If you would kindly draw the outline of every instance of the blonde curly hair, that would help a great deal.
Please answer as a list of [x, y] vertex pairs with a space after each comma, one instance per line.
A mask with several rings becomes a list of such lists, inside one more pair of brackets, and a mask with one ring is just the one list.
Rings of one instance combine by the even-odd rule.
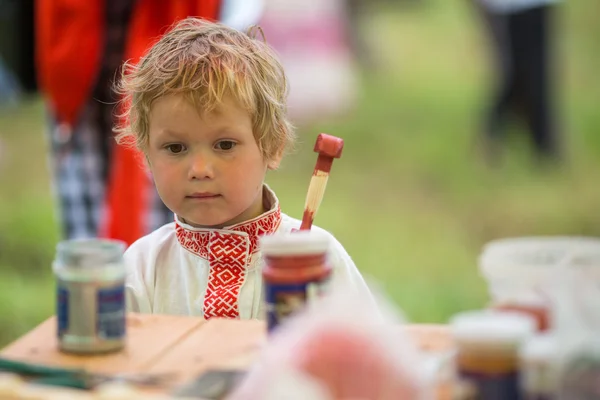
[[114, 90], [122, 96], [120, 122], [115, 129], [117, 143], [133, 145], [145, 153], [149, 138], [149, 116], [154, 101], [168, 94], [182, 94], [202, 113], [209, 112], [219, 105], [226, 95], [230, 95], [251, 114], [255, 139], [265, 159], [270, 160], [292, 144], [295, 137], [293, 127], [287, 117], [287, 99], [288, 85], [284, 70], [274, 51], [264, 42], [249, 33], [244, 33], [220, 24], [196, 18], [187, 18], [177, 23], [151, 47], [138, 64], [125, 63], [121, 77]]

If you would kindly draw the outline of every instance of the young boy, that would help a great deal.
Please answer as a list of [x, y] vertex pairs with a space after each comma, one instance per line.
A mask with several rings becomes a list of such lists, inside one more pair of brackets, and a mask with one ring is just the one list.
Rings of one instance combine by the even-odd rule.
[[[118, 142], [134, 142], [145, 156], [161, 199], [176, 215], [175, 220], [134, 243], [126, 252], [128, 309], [135, 312], [237, 318], [264, 318], [261, 271], [263, 263], [257, 244], [259, 236], [276, 232], [290, 232], [300, 226], [300, 221], [281, 213], [277, 196], [264, 182], [266, 171], [278, 167], [285, 148], [294, 138], [292, 127], [286, 116], [286, 79], [282, 66], [271, 49], [264, 42], [222, 25], [188, 17], [178, 24], [158, 41], [135, 67], [130, 65], [117, 90], [124, 96], [126, 124], [118, 129]], [[346, 251], [330, 234], [326, 233], [332, 242], [328, 259], [334, 268], [333, 283], [343, 281], [369, 293], [361, 276]]]

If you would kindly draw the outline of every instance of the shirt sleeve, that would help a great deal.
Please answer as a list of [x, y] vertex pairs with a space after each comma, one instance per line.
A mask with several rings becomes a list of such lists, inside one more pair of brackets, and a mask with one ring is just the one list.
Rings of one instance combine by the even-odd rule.
[[342, 285], [368, 297], [371, 298], [370, 290], [362, 275], [356, 266], [353, 260], [339, 241], [332, 237], [332, 242], [329, 254], [329, 261], [333, 269], [332, 285]]
[[126, 308], [128, 312], [145, 313], [152, 313], [152, 305], [145, 281], [145, 273], [147, 269], [145, 254], [137, 243], [134, 243], [125, 253], [124, 257], [127, 270], [125, 286], [126, 300]]
[[339, 241], [332, 237], [332, 243], [329, 255], [329, 262], [332, 266], [333, 270], [333, 276], [330, 285], [330, 289], [334, 291], [337, 289], [351, 292], [355, 295], [360, 297], [363, 305], [381, 319], [382, 315], [379, 301], [373, 294], [363, 276], [348, 253]]

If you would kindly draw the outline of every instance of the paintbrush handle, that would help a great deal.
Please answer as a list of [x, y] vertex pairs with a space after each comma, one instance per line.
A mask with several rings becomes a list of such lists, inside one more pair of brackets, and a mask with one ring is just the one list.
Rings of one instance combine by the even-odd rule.
[[314, 219], [314, 214], [305, 209], [303, 216], [302, 222], [300, 227], [299, 230], [310, 230], [312, 226], [312, 223]]
[[322, 133], [318, 135], [315, 145], [314, 151], [319, 154], [317, 159], [312, 177], [309, 186], [306, 199], [305, 208], [301, 225], [300, 230], [310, 230], [315, 216], [323, 198], [329, 175], [334, 158], [340, 158], [343, 147], [343, 139]]
[[307, 194], [302, 222], [300, 230], [310, 230], [315, 216], [323, 199], [327, 183], [329, 176], [329, 172], [325, 172], [320, 170], [315, 170], [310, 182]]

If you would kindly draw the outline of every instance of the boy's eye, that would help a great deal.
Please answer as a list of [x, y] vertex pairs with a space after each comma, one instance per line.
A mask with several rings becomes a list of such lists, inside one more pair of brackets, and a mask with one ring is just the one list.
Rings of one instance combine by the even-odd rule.
[[185, 149], [184, 145], [180, 144], [170, 144], [165, 147], [168, 151], [174, 154], [177, 154], [183, 152]]
[[216, 144], [217, 149], [221, 150], [226, 151], [233, 149], [236, 145], [236, 143], [232, 141], [221, 141]]

